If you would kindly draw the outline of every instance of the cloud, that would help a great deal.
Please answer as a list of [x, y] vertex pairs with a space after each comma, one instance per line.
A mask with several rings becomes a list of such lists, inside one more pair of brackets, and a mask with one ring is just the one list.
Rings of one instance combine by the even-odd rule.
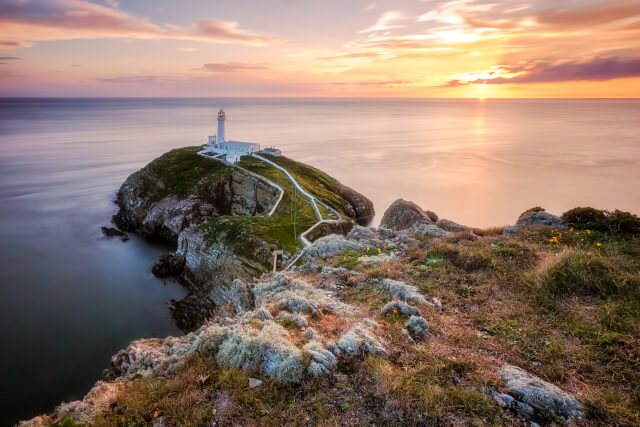
[[627, 59], [615, 57], [597, 57], [579, 61], [574, 60], [561, 62], [539, 61], [512, 66], [506, 65], [499, 65], [486, 72], [469, 73], [469, 77], [484, 73], [484, 76], [469, 79], [459, 78], [451, 80], [444, 86], [464, 86], [474, 84], [510, 84], [545, 83], [579, 81], [605, 81], [620, 78], [640, 77], [640, 58]]
[[318, 58], [321, 60], [325, 60], [328, 61], [340, 59], [352, 59], [371, 58], [375, 58], [381, 56], [381, 54], [376, 52], [354, 52], [350, 53], [344, 54], [339, 54], [332, 56]]
[[383, 80], [379, 81], [368, 81], [346, 82], [331, 82], [330, 84], [334, 85], [343, 86], [349, 86], [372, 87], [392, 87], [396, 86], [412, 84], [412, 81], [402, 80]]
[[188, 80], [188, 77], [181, 75], [178, 74], [174, 75], [135, 75], [121, 76], [105, 78], [99, 78], [95, 80], [106, 83], [123, 83], [127, 84], [134, 83], [158, 83], [175, 82]]
[[270, 68], [266, 65], [262, 64], [252, 64], [236, 62], [230, 62], [228, 63], [214, 63], [204, 64], [201, 70], [203, 70], [214, 73], [229, 73], [249, 71], [258, 70], [266, 70]]
[[238, 28], [238, 22], [232, 22], [208, 19], [201, 19], [194, 22], [195, 34], [210, 40], [221, 42], [241, 42], [259, 45], [265, 44], [268, 40], [265, 36], [249, 31]]
[[240, 28], [237, 22], [208, 19], [199, 19], [186, 29], [173, 25], [157, 25], [144, 18], [135, 17], [116, 8], [113, 2], [106, 2], [113, 7], [104, 6], [81, 0], [54, 0], [44, 3], [19, 0], [0, 0], [0, 24], [3, 28], [4, 38], [20, 40], [48, 40], [82, 38], [177, 39], [205, 41], [223, 43], [237, 43], [253, 45], [260, 45], [276, 40], [261, 34]]
[[22, 59], [18, 57], [6, 56], [2, 56], [1, 58], [0, 56], [0, 60], [17, 60]]
[[634, 16], [640, 16], [640, 3], [636, 0], [624, 0], [620, 1], [608, 2], [588, 7], [578, 9], [572, 8], [561, 9], [557, 8], [545, 10], [536, 14], [535, 19], [540, 24], [563, 28], [588, 27], [598, 25], [609, 24], [617, 21], [626, 20]]
[[370, 33], [374, 32], [387, 31], [393, 29], [406, 27], [404, 25], [392, 24], [393, 22], [398, 21], [404, 19], [404, 15], [400, 12], [396, 11], [387, 11], [380, 16], [374, 25], [365, 29], [360, 31], [360, 33]]

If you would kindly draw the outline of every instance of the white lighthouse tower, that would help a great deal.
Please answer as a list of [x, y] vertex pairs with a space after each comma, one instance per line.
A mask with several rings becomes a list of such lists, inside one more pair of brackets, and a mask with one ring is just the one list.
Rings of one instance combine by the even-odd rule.
[[[260, 144], [230, 140], [226, 140], [225, 130], [226, 114], [224, 109], [220, 109], [217, 114], [218, 127], [216, 136], [208, 136], [208, 145], [198, 154], [204, 157], [211, 158], [224, 161], [230, 164], [237, 163], [242, 156], [250, 155], [260, 151]], [[269, 152], [266, 154], [280, 155]]]
[[225, 127], [226, 115], [224, 111], [224, 109], [220, 109], [217, 116], [218, 126], [216, 139], [216, 143], [219, 145], [224, 143], [225, 141]]

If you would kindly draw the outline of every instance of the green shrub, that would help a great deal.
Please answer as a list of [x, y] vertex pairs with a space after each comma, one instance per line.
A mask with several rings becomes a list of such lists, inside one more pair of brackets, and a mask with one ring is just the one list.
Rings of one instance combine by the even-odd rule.
[[609, 228], [612, 233], [623, 235], [640, 235], [640, 218], [637, 216], [627, 212], [616, 210], [609, 216]]
[[578, 207], [565, 212], [562, 216], [562, 218], [578, 229], [587, 229], [605, 232], [625, 236], [640, 235], [640, 217], [628, 212], [617, 210], [610, 212], [589, 207]]
[[607, 214], [606, 211], [600, 210], [590, 207], [576, 207], [562, 214], [562, 218], [570, 224], [579, 229], [586, 229], [602, 231], [607, 231], [609, 230]]
[[72, 417], [68, 416], [59, 421], [52, 424], [53, 427], [79, 427], [83, 425], [81, 424], [77, 423]]

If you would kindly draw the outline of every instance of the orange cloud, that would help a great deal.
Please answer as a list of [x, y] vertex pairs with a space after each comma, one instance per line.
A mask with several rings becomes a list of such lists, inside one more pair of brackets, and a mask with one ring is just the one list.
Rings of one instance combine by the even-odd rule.
[[240, 28], [237, 22], [203, 19], [197, 20], [187, 31], [172, 25], [160, 26], [141, 18], [134, 17], [116, 8], [97, 5], [83, 0], [56, 0], [50, 3], [37, 3], [14, 0], [0, 0], [0, 23], [4, 37], [10, 39], [7, 43], [14, 43], [16, 47], [21, 47], [19, 40], [47, 40], [102, 37], [106, 38], [171, 39], [195, 40], [222, 43], [237, 43], [253, 45], [261, 45], [276, 40], [261, 34]]

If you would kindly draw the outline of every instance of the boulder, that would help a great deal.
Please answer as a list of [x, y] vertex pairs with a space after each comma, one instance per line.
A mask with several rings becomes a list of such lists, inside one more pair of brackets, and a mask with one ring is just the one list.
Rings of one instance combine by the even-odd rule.
[[517, 236], [519, 232], [519, 227], [518, 225], [514, 225], [512, 226], [508, 226], [504, 228], [502, 235], [505, 236]]
[[563, 229], [568, 228], [568, 224], [566, 221], [559, 217], [544, 211], [545, 210], [530, 210], [523, 213], [518, 219], [516, 225], [539, 226], [547, 226], [552, 228]]
[[129, 240], [129, 239], [128, 235], [124, 232], [113, 227], [108, 227], [102, 226], [101, 230], [105, 236], [110, 237], [120, 237], [123, 242], [125, 242]]
[[450, 220], [446, 219], [439, 219], [436, 223], [437, 226], [442, 229], [451, 232], [460, 232], [465, 231], [469, 229], [469, 227], [462, 225]]
[[382, 282], [383, 291], [389, 296], [393, 298], [397, 298], [399, 300], [419, 304], [433, 306], [434, 304], [426, 300], [423, 294], [415, 286], [407, 284], [403, 282], [385, 278]]
[[416, 316], [421, 316], [421, 312], [417, 307], [409, 305], [402, 301], [395, 300], [389, 302], [385, 304], [381, 311], [381, 314], [398, 314], [405, 317]]
[[429, 215], [416, 204], [412, 202], [401, 199], [398, 199], [391, 204], [384, 214], [381, 223], [381, 227], [387, 228], [393, 230], [403, 230], [414, 229], [420, 225], [433, 224], [433, 222]]
[[406, 323], [405, 326], [406, 329], [414, 340], [422, 340], [428, 336], [428, 323], [423, 317], [419, 316], [412, 315]]
[[451, 232], [445, 230], [435, 225], [429, 224], [425, 224], [417, 227], [414, 233], [418, 236], [427, 236], [441, 238], [445, 238], [451, 236]]
[[337, 345], [339, 352], [349, 358], [358, 357], [362, 357], [369, 354], [386, 357], [387, 353], [385, 349], [385, 345], [377, 338], [373, 332], [373, 327], [359, 322], [340, 338]]
[[582, 418], [584, 415], [583, 407], [577, 399], [554, 385], [517, 367], [510, 365], [505, 365], [498, 371], [504, 382], [507, 393], [517, 401], [516, 406], [527, 409], [521, 405], [518, 406], [517, 403], [525, 404], [539, 411], [546, 413], [556, 414], [566, 419], [574, 417], [578, 419]]

